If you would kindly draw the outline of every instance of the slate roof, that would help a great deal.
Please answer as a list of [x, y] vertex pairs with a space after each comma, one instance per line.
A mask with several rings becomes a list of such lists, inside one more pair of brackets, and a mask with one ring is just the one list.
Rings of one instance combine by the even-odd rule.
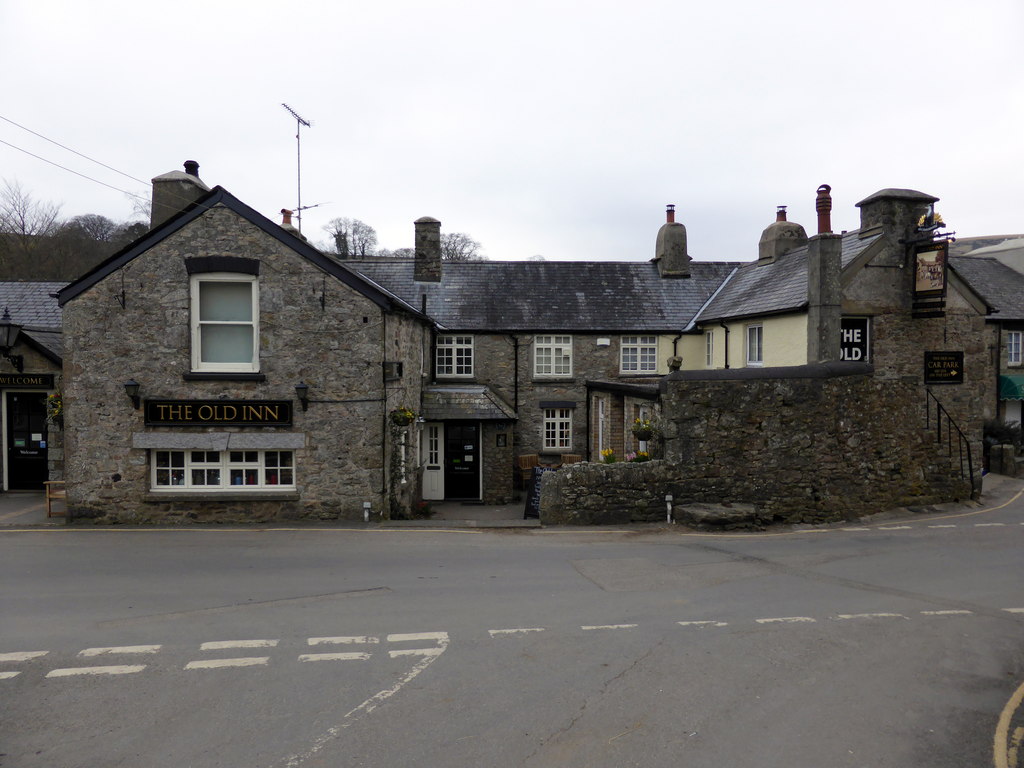
[[39, 328], [59, 329], [61, 325], [61, 313], [57, 299], [51, 296], [63, 288], [68, 283], [49, 281], [0, 281], [0, 315], [4, 307], [8, 308], [13, 321], [21, 325]]
[[[731, 318], [775, 314], [802, 310], [807, 304], [807, 262], [808, 246], [803, 246], [777, 258], [774, 262], [762, 264], [757, 262], [743, 264], [718, 294], [700, 314], [699, 321], [704, 322]], [[843, 234], [841, 245], [841, 265], [844, 270], [859, 256], [878, 241], [882, 234], [876, 234], [860, 239], [859, 229]]]
[[978, 256], [950, 257], [949, 266], [993, 309], [988, 319], [997, 320], [1024, 320], [1024, 275], [992, 257]]
[[41, 330], [25, 327], [22, 331], [22, 336], [27, 337], [40, 352], [57, 364], [61, 363], [63, 352], [62, 334], [60, 330]]
[[512, 420], [516, 418], [514, 410], [484, 385], [438, 385], [425, 387], [422, 394], [422, 409], [424, 418], [428, 420]]
[[412, 259], [374, 258], [343, 263], [421, 310], [423, 295], [427, 296], [426, 313], [447, 330], [482, 331], [564, 331], [568, 332], [677, 331], [683, 330], [739, 263], [731, 262], [690, 262], [691, 278], [661, 278], [654, 262], [557, 262], [517, 261], [443, 262], [441, 283], [414, 282]]

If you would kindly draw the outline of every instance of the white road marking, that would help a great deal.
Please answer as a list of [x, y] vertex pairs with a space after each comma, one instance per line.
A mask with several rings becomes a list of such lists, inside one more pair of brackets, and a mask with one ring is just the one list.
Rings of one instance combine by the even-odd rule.
[[20, 674], [20, 671], [5, 671], [0, 673], [0, 680], [9, 679], [14, 677]]
[[120, 675], [140, 672], [146, 668], [146, 665], [121, 665], [117, 666], [102, 666], [71, 668], [63, 668], [51, 670], [45, 677], [49, 678], [86, 675]]
[[849, 532], [856, 531], [869, 531], [873, 529], [864, 527], [846, 527], [839, 530]]
[[311, 747], [303, 753], [297, 753], [286, 759], [286, 768], [294, 768], [316, 755], [345, 729], [353, 724], [360, 717], [373, 711], [385, 700], [394, 695], [431, 665], [446, 648], [449, 642], [447, 632], [431, 633], [431, 639], [436, 639], [439, 644], [436, 655], [423, 656], [395, 685], [372, 696], [344, 715], [338, 725], [332, 727], [314, 741]]
[[500, 635], [520, 634], [541, 632], [545, 631], [545, 628], [512, 628], [508, 629], [496, 629], [488, 630], [490, 635], [493, 637]]
[[973, 615], [973, 612], [969, 610], [940, 610], [936, 611], [921, 611], [922, 615], [936, 616], [955, 615]]
[[340, 636], [338, 637], [314, 637], [307, 640], [308, 645], [313, 646], [317, 645], [330, 644], [338, 645], [343, 644], [374, 644], [379, 643], [379, 638], [371, 636]]
[[203, 642], [199, 649], [203, 651], [209, 650], [213, 650], [243, 648], [259, 648], [276, 647], [280, 641], [276, 639], [256, 639], [252, 640], [224, 641]]
[[755, 619], [756, 623], [766, 624], [767, 623], [812, 623], [816, 622], [816, 619], [809, 617], [783, 617], [765, 618]]
[[389, 657], [394, 658], [405, 656], [439, 656], [445, 649], [442, 647], [435, 648], [409, 649], [393, 650], [389, 651]]
[[974, 527], [1001, 527], [1005, 525], [1005, 523], [999, 522], [990, 522], [988, 523], [976, 523]]
[[269, 657], [244, 657], [240, 658], [214, 659], [192, 661], [188, 662], [183, 669], [208, 669], [230, 667], [239, 667], [263, 665], [267, 665], [269, 661]]
[[426, 633], [392, 634], [387, 636], [387, 642], [396, 642], [417, 641], [432, 640], [447, 643], [448, 637], [447, 632], [426, 632]]
[[706, 626], [713, 627], [723, 627], [728, 625], [729, 623], [710, 620], [700, 620], [698, 621], [682, 621], [676, 622], [681, 626], [695, 626], [699, 628], [702, 628]]
[[893, 613], [861, 613], [859, 614], [837, 614], [834, 618], [838, 620], [870, 619], [871, 618], [907, 618], [901, 614]]
[[351, 652], [347, 653], [332, 653], [302, 654], [297, 658], [301, 662], [325, 661], [367, 660], [371, 657], [369, 653], [361, 652]]
[[84, 649], [77, 654], [82, 657], [90, 657], [105, 654], [152, 654], [156, 653], [161, 649], [162, 645], [139, 645], [135, 646], [103, 647]]
[[12, 662], [25, 661], [40, 657], [48, 654], [48, 651], [31, 651], [29, 652], [16, 652], [0, 654], [0, 662]]
[[638, 624], [619, 624], [615, 625], [603, 625], [581, 626], [581, 630], [587, 631], [596, 630], [604, 630], [625, 629], [636, 628]]
[[879, 526], [877, 530], [909, 530], [913, 527], [909, 526]]
[[1002, 610], [1006, 611], [1004, 612], [1017, 613], [1024, 613], [1024, 608], [1007, 608]]

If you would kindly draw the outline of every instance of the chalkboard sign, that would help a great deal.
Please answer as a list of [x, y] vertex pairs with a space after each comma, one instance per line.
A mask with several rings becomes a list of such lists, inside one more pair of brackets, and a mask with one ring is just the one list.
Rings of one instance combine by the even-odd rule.
[[524, 519], [540, 519], [540, 493], [543, 474], [547, 472], [554, 471], [554, 467], [533, 467], [530, 481], [527, 488], [527, 492], [524, 515]]

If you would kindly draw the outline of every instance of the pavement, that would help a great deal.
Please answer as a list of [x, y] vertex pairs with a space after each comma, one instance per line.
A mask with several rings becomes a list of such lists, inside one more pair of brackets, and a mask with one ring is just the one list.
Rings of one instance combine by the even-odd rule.
[[[433, 502], [434, 515], [428, 519], [383, 521], [380, 525], [388, 527], [449, 528], [540, 528], [541, 522], [535, 519], [524, 519], [524, 501], [503, 505], [484, 505], [476, 503], [446, 502]], [[62, 526], [66, 524], [64, 500], [54, 500], [53, 505], [54, 516], [47, 518], [45, 497], [42, 492], [11, 492], [0, 493], [0, 527]], [[948, 513], [1002, 504], [1024, 488], [1024, 478], [1015, 478], [989, 473], [983, 479], [981, 500], [934, 505], [924, 510], [917, 508], [904, 508], [882, 511], [871, 519], [889, 519], [911, 516], [922, 511], [933, 513]]]

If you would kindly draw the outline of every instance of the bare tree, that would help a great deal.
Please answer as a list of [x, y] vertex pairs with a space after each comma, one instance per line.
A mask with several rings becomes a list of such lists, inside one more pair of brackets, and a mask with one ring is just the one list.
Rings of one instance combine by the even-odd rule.
[[379, 249], [377, 253], [378, 257], [386, 257], [411, 259], [415, 257], [415, 249], [411, 248], [400, 248], [392, 250], [384, 249]]
[[30, 194], [24, 191], [18, 183], [5, 180], [3, 188], [0, 192], [0, 264], [7, 268], [13, 260], [44, 262], [49, 260], [48, 239], [59, 230], [61, 222], [59, 218], [60, 206], [34, 200]]
[[442, 233], [441, 238], [441, 252], [443, 261], [479, 261], [485, 259], [480, 250], [482, 245], [466, 234], [458, 232], [454, 233]]
[[364, 258], [376, 255], [377, 247], [377, 235], [375, 230], [367, 224], [355, 218], [342, 217], [331, 220], [324, 228], [332, 237], [334, 241], [334, 253], [343, 259], [348, 258]]

